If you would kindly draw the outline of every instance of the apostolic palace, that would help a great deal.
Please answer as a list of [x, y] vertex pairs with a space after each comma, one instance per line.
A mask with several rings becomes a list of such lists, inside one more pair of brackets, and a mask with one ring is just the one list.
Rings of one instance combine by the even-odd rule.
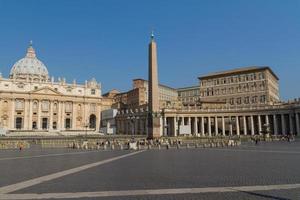
[[149, 139], [164, 136], [179, 136], [183, 135], [192, 136], [240, 136], [247, 135], [251, 136], [267, 134], [274, 135], [300, 135], [300, 99], [296, 99], [286, 102], [280, 101], [279, 88], [279, 78], [269, 66], [254, 66], [240, 68], [198, 76], [198, 85], [181, 88], [173, 88], [159, 83], [158, 79], [156, 43], [152, 34], [149, 46], [149, 75], [148, 80], [138, 78], [133, 80], [133, 88], [125, 93], [114, 90], [102, 95], [100, 83], [93, 79], [82, 84], [78, 84], [74, 81], [68, 84], [64, 78], [50, 78], [47, 67], [39, 60], [31, 43], [27, 50], [25, 57], [16, 62], [12, 67], [8, 78], [0, 77], [0, 128], [16, 132], [28, 131], [55, 132], [59, 133], [91, 131], [97, 133], [101, 132], [105, 134], [148, 135]]

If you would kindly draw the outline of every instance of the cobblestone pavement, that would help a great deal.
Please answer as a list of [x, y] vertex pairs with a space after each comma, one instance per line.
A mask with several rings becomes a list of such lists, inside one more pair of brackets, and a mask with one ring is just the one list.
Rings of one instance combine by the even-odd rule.
[[[76, 173], [62, 174], [55, 178], [45, 179], [27, 186], [26, 184], [16, 191], [11, 192], [17, 196], [0, 196], [0, 199], [13, 199], [23, 194], [41, 194], [42, 199], [47, 199], [46, 193], [50, 193], [49, 198], [66, 192], [66, 200], [68, 195], [78, 193], [80, 197], [90, 193], [111, 191], [109, 196], [104, 198], [102, 194], [94, 198], [78, 198], [82, 199], [190, 199], [300, 199], [300, 142], [275, 142], [273, 143], [261, 143], [257, 145], [246, 143], [239, 147], [225, 148], [154, 150], [149, 150], [125, 157], [119, 157], [132, 153], [128, 151], [76, 151], [63, 149], [47, 150], [40, 152], [36, 149], [32, 153], [28, 152], [7, 151], [7, 153], [0, 152], [0, 168], [1, 172], [0, 187], [8, 185], [62, 171], [101, 161], [105, 161], [116, 157], [120, 158], [85, 169], [79, 169]], [[237, 188], [243, 186], [250, 186], [250, 190], [227, 191], [225, 187], [232, 187]], [[129, 195], [116, 195], [120, 191], [138, 191]], [[201, 192], [190, 193], [185, 190], [191, 188], [200, 188]], [[278, 189], [262, 189], [261, 185], [267, 187], [277, 185]], [[176, 190], [176, 194], [166, 194], [167, 189]], [[297, 186], [293, 188], [282, 189], [286, 184]], [[221, 191], [209, 192], [209, 188], [220, 188]], [[153, 190], [162, 192], [158, 195], [150, 195]], [[29, 157], [23, 158], [11, 159], [19, 156]], [[257, 191], [254, 186], [258, 186]]]

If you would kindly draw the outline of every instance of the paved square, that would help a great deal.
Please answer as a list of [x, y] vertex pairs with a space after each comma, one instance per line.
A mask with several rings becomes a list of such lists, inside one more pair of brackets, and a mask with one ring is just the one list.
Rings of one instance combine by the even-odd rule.
[[76, 151], [68, 149], [50, 149], [44, 150], [36, 149], [26, 150], [22, 152], [14, 151], [0, 151], [0, 167], [1, 173], [0, 186], [0, 199], [99, 199], [207, 199], [300, 199], [300, 142], [289, 143], [285, 142], [276, 142], [274, 143], [261, 143], [257, 145], [247, 143], [235, 148], [213, 148], [157, 150], [149, 150], [136, 152], [126, 151]]

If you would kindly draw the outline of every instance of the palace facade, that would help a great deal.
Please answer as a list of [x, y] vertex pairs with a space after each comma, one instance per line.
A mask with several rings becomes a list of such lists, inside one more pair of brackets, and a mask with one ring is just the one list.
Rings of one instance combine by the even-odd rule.
[[[292, 101], [284, 102], [280, 101], [279, 90], [279, 79], [269, 66], [256, 66], [254, 67], [247, 67], [209, 74], [199, 77], [199, 85], [177, 89], [177, 99], [173, 99], [167, 103], [159, 103], [159, 111], [160, 123], [159, 136], [166, 136], [192, 135], [197, 136], [225, 136], [242, 135], [247, 136], [262, 135], [267, 133], [275, 136], [280, 135], [300, 135], [300, 98]], [[130, 104], [129, 101], [123, 101], [116, 117], [117, 134], [143, 134], [148, 135], [148, 117], [151, 112], [145, 104]], [[122, 93], [122, 98], [116, 98], [115, 103], [119, 103], [121, 99], [126, 100], [131, 96], [131, 91]], [[135, 95], [135, 102], [141, 101], [146, 104], [144, 96]], [[161, 93], [158, 99], [162, 100]]]
[[94, 79], [85, 82], [85, 84], [79, 84], [74, 81], [68, 84], [64, 78], [60, 78], [56, 81], [53, 77], [50, 79], [47, 67], [37, 57], [31, 43], [26, 52], [26, 56], [15, 63], [12, 67], [10, 73], [9, 78], [0, 77], [0, 127], [9, 130], [26, 130], [49, 131], [53, 130], [62, 131], [72, 131], [89, 130], [98, 131], [100, 126], [100, 113], [102, 109], [110, 108], [111, 104], [111, 100], [103, 99], [101, 95], [101, 84]]

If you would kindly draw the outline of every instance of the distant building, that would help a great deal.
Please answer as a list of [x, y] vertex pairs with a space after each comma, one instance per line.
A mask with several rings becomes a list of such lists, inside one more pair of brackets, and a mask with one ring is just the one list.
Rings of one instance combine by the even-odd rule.
[[[134, 109], [140, 107], [145, 107], [147, 105], [148, 101], [148, 81], [143, 79], [134, 79], [133, 82], [133, 89], [123, 93], [116, 94], [114, 98], [114, 102], [120, 105], [115, 107], [124, 108], [129, 108]], [[160, 107], [173, 106], [178, 102], [178, 94], [176, 90], [176, 89], [163, 85], [159, 84], [159, 97]]]
[[116, 132], [116, 123], [115, 118], [117, 114], [118, 110], [116, 109], [109, 109], [101, 111], [101, 127], [100, 129], [102, 133], [109, 134], [115, 134]]
[[270, 67], [248, 67], [214, 73], [199, 77], [200, 87], [200, 97], [201, 101], [208, 102], [224, 102], [227, 104], [236, 106], [259, 105], [265, 104], [272, 105], [280, 101], [279, 92], [279, 79], [271, 69]]
[[200, 101], [200, 88], [198, 84], [197, 86], [193, 86], [180, 88], [177, 89], [178, 95], [178, 100], [182, 102], [183, 104], [187, 103], [198, 102]]

